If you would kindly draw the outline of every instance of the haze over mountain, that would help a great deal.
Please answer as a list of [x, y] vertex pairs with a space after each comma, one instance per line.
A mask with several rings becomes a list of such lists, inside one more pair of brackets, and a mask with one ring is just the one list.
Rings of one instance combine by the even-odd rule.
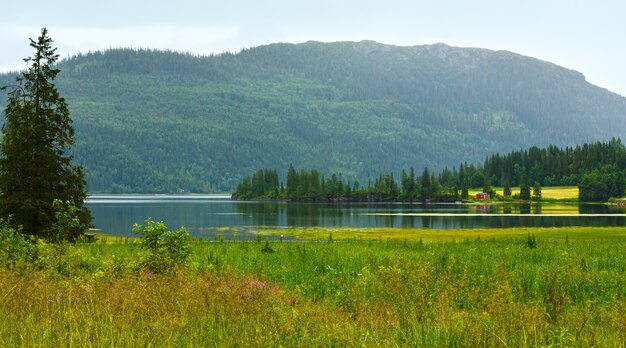
[[[409, 47], [390, 46], [369, 41], [327, 43], [275, 44], [248, 49], [236, 54], [201, 57], [171, 52], [122, 49], [80, 55], [61, 62], [57, 86], [69, 104], [76, 130], [75, 160], [84, 165], [89, 190], [95, 192], [228, 192], [243, 177], [260, 168], [286, 168], [290, 163], [299, 168], [316, 168], [325, 173], [341, 173], [348, 179], [359, 178], [361, 182], [387, 171], [399, 172], [403, 167], [428, 168], [435, 171], [466, 161], [472, 163], [483, 160], [490, 153], [551, 144], [563, 146], [608, 139], [626, 134], [626, 98], [586, 82], [582, 74], [550, 63], [504, 51], [452, 47], [441, 44]], [[0, 75], [0, 85], [13, 83], [13, 76]]]

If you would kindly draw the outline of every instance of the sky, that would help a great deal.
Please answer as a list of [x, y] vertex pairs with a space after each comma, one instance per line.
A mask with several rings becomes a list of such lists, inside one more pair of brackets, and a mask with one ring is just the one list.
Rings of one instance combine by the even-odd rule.
[[279, 42], [301, 43], [311, 40], [327, 42], [373, 40], [383, 43], [404, 46], [443, 43], [454, 46], [506, 50], [548, 61], [583, 73], [589, 82], [626, 97], [626, 1], [610, 0], [440, 0], [420, 1], [321, 0], [311, 1], [283, 0], [168, 0], [116, 0], [98, 1], [76, 0], [32, 0], [28, 1], [6, 0], [0, 6], [0, 72], [26, 68], [22, 59], [33, 54], [28, 39], [38, 37], [41, 27], [46, 27], [61, 57], [66, 58], [76, 54], [121, 47], [163, 49], [206, 55], [211, 53], [236, 52], [241, 49]]

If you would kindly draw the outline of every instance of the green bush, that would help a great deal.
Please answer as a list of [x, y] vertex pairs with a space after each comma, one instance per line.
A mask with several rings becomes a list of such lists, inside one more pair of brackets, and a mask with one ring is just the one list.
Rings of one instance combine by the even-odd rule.
[[191, 252], [190, 245], [190, 236], [187, 230], [183, 226], [175, 231], [167, 231], [167, 228], [163, 222], [155, 222], [148, 218], [145, 222], [145, 226], [137, 224], [134, 225], [133, 232], [141, 236], [141, 246], [145, 253], [141, 256], [140, 265], [153, 273], [169, 273], [187, 265], [188, 260]]
[[50, 226], [47, 234], [50, 238], [51, 241], [59, 243], [67, 241], [75, 242], [78, 236], [82, 234], [81, 225], [77, 213], [77, 208], [73, 205], [69, 204], [58, 199], [55, 199], [52, 205], [55, 216], [55, 220]]
[[533, 234], [531, 234], [529, 233], [525, 244], [526, 248], [533, 249], [537, 247], [537, 243], [536, 236]]
[[9, 269], [22, 269], [33, 267], [39, 269], [43, 268], [45, 263], [45, 244], [40, 240], [34, 237], [22, 234], [21, 228], [14, 228], [9, 220], [0, 218], [0, 265]]
[[607, 201], [612, 197], [616, 198], [623, 196], [626, 189], [626, 181], [623, 173], [612, 166], [607, 166], [599, 170], [595, 170], [584, 175], [579, 185], [580, 195], [580, 200], [584, 202], [603, 202]]

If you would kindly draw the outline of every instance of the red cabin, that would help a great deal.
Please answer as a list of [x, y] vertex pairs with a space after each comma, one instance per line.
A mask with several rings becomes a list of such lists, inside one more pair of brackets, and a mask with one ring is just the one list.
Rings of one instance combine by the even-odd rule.
[[490, 199], [490, 194], [488, 193], [481, 192], [476, 194], [476, 199]]

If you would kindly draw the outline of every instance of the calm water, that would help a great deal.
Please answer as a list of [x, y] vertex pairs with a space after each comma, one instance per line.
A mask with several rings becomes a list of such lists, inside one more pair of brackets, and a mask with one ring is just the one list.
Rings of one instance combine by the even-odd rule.
[[338, 204], [288, 203], [278, 202], [241, 202], [231, 201], [229, 196], [217, 195], [95, 195], [88, 198], [87, 205], [92, 211], [96, 228], [106, 233], [123, 236], [130, 235], [133, 224], [141, 223], [150, 216], [154, 220], [163, 220], [171, 230], [185, 225], [193, 236], [211, 237], [223, 227], [228, 227], [243, 235], [260, 226], [277, 227], [405, 227], [449, 229], [491, 227], [524, 227], [597, 226], [626, 226], [626, 208], [606, 205], [552, 204], [418, 204], [376, 204], [372, 203]]

